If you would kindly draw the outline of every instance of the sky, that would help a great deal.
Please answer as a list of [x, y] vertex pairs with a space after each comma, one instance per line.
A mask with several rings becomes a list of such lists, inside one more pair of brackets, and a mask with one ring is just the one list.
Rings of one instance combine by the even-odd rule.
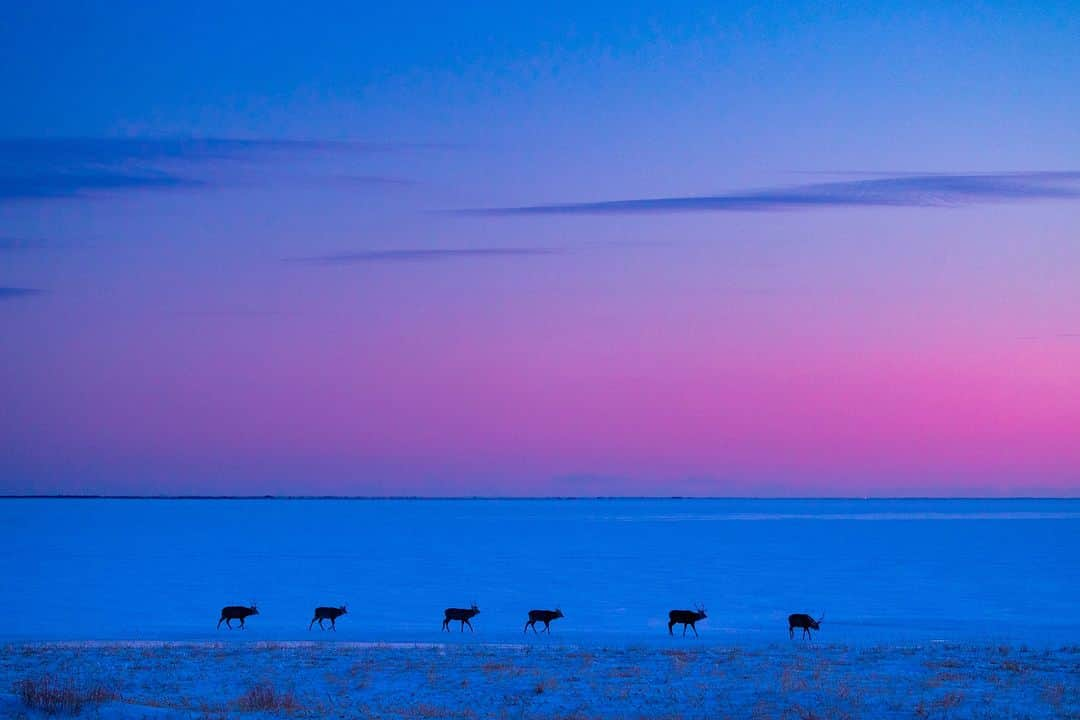
[[457, 495], [1080, 496], [1080, 6], [1076, 2], [792, 3], [319, 4], [273, 3], [25, 3], [6, 8], [0, 31], [0, 387], [0, 493]]

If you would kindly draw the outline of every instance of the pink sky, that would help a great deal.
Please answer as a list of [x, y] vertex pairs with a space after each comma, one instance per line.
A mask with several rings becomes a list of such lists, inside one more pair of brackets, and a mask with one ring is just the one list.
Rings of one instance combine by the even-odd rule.
[[1, 74], [0, 90], [20, 111], [0, 118], [0, 493], [42, 492], [375, 494], [1072, 495], [1080, 494], [1080, 120], [1063, 99], [1075, 96], [1080, 15], [1067, 6], [989, 4], [976, 15], [949, 8], [860, 7], [839, 12], [797, 1], [751, 11], [673, 3], [652, 14], [637, 9], [381, 7], [290, 17], [220, 8], [212, 25], [185, 10], [26, 9], [0, 32], [0, 46], [21, 72]]

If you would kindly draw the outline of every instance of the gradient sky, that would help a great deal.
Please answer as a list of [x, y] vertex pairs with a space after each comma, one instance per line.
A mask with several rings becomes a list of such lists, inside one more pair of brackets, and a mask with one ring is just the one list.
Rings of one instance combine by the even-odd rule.
[[595, 495], [1080, 495], [1080, 6], [1075, 2], [765, 4], [447, 4], [147, 3], [18, 3], [0, 25], [0, 395], [0, 492]]

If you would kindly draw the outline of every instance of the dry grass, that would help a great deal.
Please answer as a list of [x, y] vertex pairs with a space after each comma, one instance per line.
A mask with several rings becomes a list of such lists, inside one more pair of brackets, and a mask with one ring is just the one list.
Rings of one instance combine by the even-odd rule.
[[929, 687], [934, 688], [946, 685], [955, 685], [959, 683], [967, 681], [968, 677], [959, 673], [945, 671], [936, 673], [926, 680], [925, 684]]
[[785, 667], [782, 671], [780, 679], [780, 688], [785, 693], [789, 693], [806, 691], [810, 687], [804, 675], [805, 670], [801, 667], [796, 666], [794, 667]]
[[1043, 700], [1049, 705], [1054, 708], [1060, 708], [1065, 698], [1066, 688], [1064, 683], [1056, 683], [1044, 688], [1042, 695]]
[[437, 706], [425, 703], [419, 703], [411, 710], [416, 717], [425, 718], [436, 718], [451, 717], [455, 714], [447, 708]]
[[509, 662], [492, 662], [486, 662], [481, 665], [481, 670], [486, 673], [502, 673], [509, 672], [517, 668], [516, 666]]
[[616, 678], [630, 679], [642, 677], [643, 669], [639, 666], [633, 665], [631, 666], [618, 666], [612, 667], [607, 673], [607, 677]]
[[[433, 720], [441, 718], [455, 718], [463, 720], [472, 720], [476, 717], [476, 713], [470, 709], [455, 709], [429, 703], [419, 702], [406, 707], [396, 708], [390, 712], [390, 716], [407, 720]], [[367, 717], [370, 715], [362, 715], [359, 717]]]
[[943, 714], [947, 714], [951, 710], [959, 707], [963, 704], [964, 696], [962, 692], [949, 692], [934, 702], [932, 706]]
[[[1080, 718], [1080, 690], [1073, 681], [1079, 656], [1060, 651], [1001, 651], [998, 644], [946, 649], [936, 645], [920, 648], [921, 656], [911, 657], [906, 648], [797, 648], [764, 646], [751, 652], [736, 648], [622, 648], [538, 647], [526, 652], [519, 647], [446, 647], [435, 653], [408, 648], [294, 647], [234, 648], [223, 661], [216, 661], [217, 649], [194, 646], [143, 648], [35, 648], [32, 654], [17, 645], [0, 654], [0, 684], [39, 674], [78, 680], [92, 666], [94, 679], [123, 692], [123, 701], [131, 705], [182, 710], [194, 718], [244, 717], [245, 710], [295, 717], [451, 719], [552, 720], [569, 711], [591, 717], [659, 718], [666, 711], [684, 712], [685, 717], [854, 720], [881, 717], [921, 717], [933, 720], [1045, 717]], [[252, 689], [241, 699], [218, 683], [207, 684], [207, 666], [219, 677], [246, 676], [272, 682]]]
[[524, 675], [527, 670], [511, 661], [504, 661], [502, 662], [487, 662], [482, 665], [481, 669], [485, 674], [497, 676], [501, 675], [513, 677]]
[[579, 652], [571, 653], [567, 656], [580, 660], [582, 671], [589, 669], [593, 665], [596, 660], [596, 656], [593, 652]]
[[86, 707], [117, 699], [119, 694], [101, 685], [93, 685], [86, 687], [79, 687], [72, 681], [61, 682], [50, 676], [45, 675], [31, 679], [26, 679], [16, 682], [14, 690], [25, 707], [51, 715], [77, 715]]
[[662, 653], [670, 659], [672, 668], [676, 673], [684, 671], [685, 667], [693, 662], [697, 658], [697, 654], [684, 650], [666, 650]]
[[545, 678], [537, 683], [534, 687], [534, 695], [541, 695], [548, 691], [554, 690], [557, 686], [557, 681], [553, 678]]
[[1002, 670], [1013, 673], [1023, 673], [1026, 669], [1024, 665], [1019, 662], [1011, 660], [1001, 662], [999, 666]]
[[237, 699], [235, 703], [238, 710], [245, 711], [294, 712], [301, 708], [292, 692], [279, 692], [272, 683], [264, 682], [255, 685]]

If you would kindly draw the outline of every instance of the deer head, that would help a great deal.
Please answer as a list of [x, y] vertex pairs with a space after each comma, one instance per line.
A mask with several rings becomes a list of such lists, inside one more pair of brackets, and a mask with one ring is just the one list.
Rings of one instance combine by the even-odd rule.
[[563, 613], [560, 608], [556, 608], [554, 617], [558, 618], [562, 618], [565, 617]]
[[347, 606], [343, 604], [343, 605], [339, 607], [340, 612], [343, 614], [347, 614]]

